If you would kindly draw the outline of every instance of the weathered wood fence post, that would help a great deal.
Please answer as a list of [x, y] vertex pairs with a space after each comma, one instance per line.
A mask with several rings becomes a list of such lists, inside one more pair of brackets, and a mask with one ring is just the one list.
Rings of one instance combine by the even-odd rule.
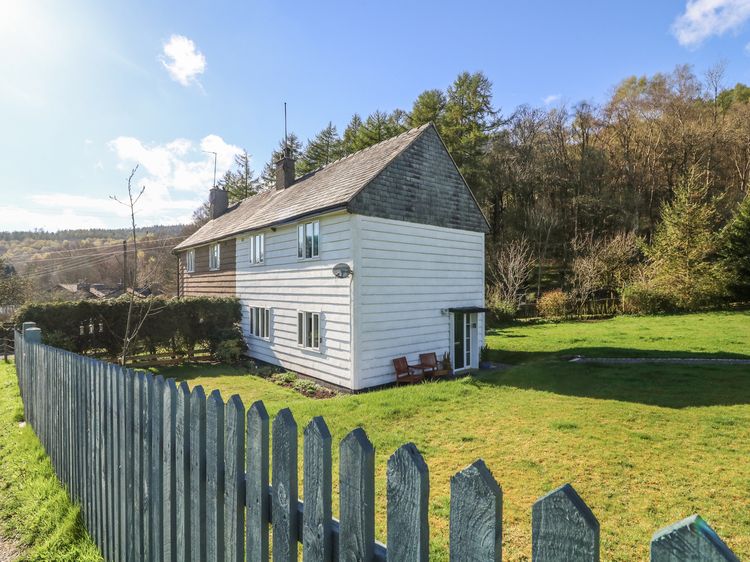
[[501, 558], [502, 532], [502, 492], [483, 460], [477, 460], [470, 466], [453, 476], [451, 480], [450, 521], [450, 557], [452, 562], [471, 562], [479, 560], [499, 562]]
[[549, 493], [537, 501], [532, 508], [532, 558], [534, 562], [553, 562], [561, 560], [577, 560], [583, 562], [599, 562], [599, 523], [591, 511], [570, 484], [565, 485]]

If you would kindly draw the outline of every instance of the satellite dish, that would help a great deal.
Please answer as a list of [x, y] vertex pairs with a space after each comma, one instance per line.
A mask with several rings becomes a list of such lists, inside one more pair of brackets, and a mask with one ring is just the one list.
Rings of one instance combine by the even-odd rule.
[[342, 279], [347, 278], [353, 274], [351, 267], [346, 263], [339, 263], [334, 266], [332, 270], [335, 277]]

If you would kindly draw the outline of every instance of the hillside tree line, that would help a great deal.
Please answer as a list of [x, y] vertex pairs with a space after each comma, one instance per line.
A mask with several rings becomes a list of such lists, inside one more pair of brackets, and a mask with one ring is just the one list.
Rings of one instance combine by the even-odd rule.
[[[742, 83], [728, 89], [724, 84], [723, 65], [718, 64], [700, 76], [689, 66], [677, 66], [672, 72], [623, 79], [600, 105], [587, 101], [550, 107], [525, 105], [503, 112], [493, 101], [493, 83], [482, 73], [463, 72], [445, 89], [430, 89], [420, 94], [408, 110], [376, 111], [364, 118], [355, 113], [341, 134], [332, 122], [305, 143], [292, 133], [288, 138], [299, 176], [414, 127], [433, 122], [489, 220], [490, 231], [487, 237], [489, 300], [512, 312], [522, 300], [539, 298], [546, 291], [560, 289], [565, 310], [575, 310], [596, 296], [609, 296], [636, 310], [664, 310], [709, 306], [728, 299], [748, 299], [750, 294], [742, 273], [750, 273], [748, 233], [750, 229], [750, 88]], [[250, 169], [247, 152], [237, 156], [237, 166], [222, 179], [234, 202], [268, 187], [274, 182], [274, 162], [282, 155], [283, 139], [258, 176]]]

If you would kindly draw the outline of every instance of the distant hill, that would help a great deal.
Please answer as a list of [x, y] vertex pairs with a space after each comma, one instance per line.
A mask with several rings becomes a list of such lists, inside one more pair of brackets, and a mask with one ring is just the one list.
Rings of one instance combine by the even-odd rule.
[[[123, 239], [128, 241], [128, 275], [132, 275], [133, 256], [131, 238], [132, 234], [129, 229], [76, 229], [53, 232], [39, 231], [26, 231], [0, 232], [0, 257], [8, 264], [12, 265], [19, 274], [27, 277], [34, 287], [32, 299], [37, 300], [48, 300], [52, 297], [51, 293], [59, 283], [74, 283], [79, 281], [110, 284], [121, 283], [125, 274], [122, 245]], [[140, 284], [157, 284], [169, 293], [173, 290], [176, 278], [176, 260], [170, 250], [193, 230], [185, 225], [158, 225], [137, 229], [138, 249], [138, 275]]]
[[[55, 232], [48, 232], [43, 230], [23, 231], [0, 231], [0, 241], [47, 240], [66, 241], [89, 239], [112, 239], [121, 240], [131, 236], [130, 229], [124, 228], [120, 229], [80, 229], [62, 230]], [[137, 235], [151, 234], [159, 237], [179, 235], [186, 227], [186, 225], [157, 225], [137, 228]]]

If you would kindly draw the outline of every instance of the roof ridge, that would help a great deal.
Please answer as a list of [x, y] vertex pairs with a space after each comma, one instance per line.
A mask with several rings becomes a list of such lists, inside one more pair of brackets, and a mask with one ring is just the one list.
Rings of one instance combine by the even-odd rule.
[[[343, 208], [397, 158], [416, 142], [433, 123], [428, 122], [358, 151], [301, 177], [284, 190], [277, 190], [271, 187], [249, 197], [232, 206], [222, 215], [209, 221], [174, 248], [178, 250], [222, 239], [229, 236], [326, 209]], [[330, 168], [332, 164], [343, 162], [356, 155], [360, 155], [356, 160], [340, 167]], [[323, 169], [330, 169], [326, 175], [317, 175]], [[368, 150], [379, 146], [382, 150], [376, 151]]]
[[393, 141], [410, 133], [416, 132], [429, 126], [432, 122], [431, 121], [417, 127], [413, 127], [402, 132], [397, 135], [388, 138], [354, 152], [350, 153], [311, 171], [295, 179], [294, 183], [311, 176], [333, 165], [357, 155], [364, 153], [371, 149], [379, 146], [387, 142]]

